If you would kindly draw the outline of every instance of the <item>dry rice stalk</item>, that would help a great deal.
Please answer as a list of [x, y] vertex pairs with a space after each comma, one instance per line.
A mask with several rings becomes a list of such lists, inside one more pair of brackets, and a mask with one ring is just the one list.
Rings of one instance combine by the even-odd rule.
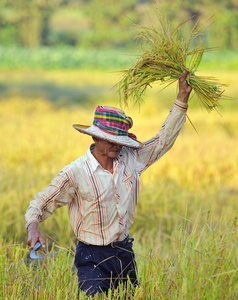
[[[206, 48], [201, 37], [205, 28], [209, 20], [199, 27], [197, 22], [186, 39], [182, 37], [180, 31], [183, 25], [192, 18], [183, 21], [175, 28], [161, 15], [158, 17], [160, 28], [156, 28], [152, 23], [150, 28], [138, 25], [140, 31], [136, 38], [142, 40], [141, 47], [142, 51], [133, 67], [125, 71], [124, 69], [122, 78], [118, 84], [118, 89], [121, 105], [123, 101], [127, 107], [129, 99], [137, 103], [142, 102], [142, 96], [148, 86], [157, 81], [162, 83], [167, 83], [167, 86], [179, 79], [184, 69], [188, 72], [187, 81], [190, 85], [200, 101], [209, 111], [217, 107], [223, 95], [222, 84], [217, 83], [213, 77], [205, 77], [194, 75], [202, 59], [204, 52], [214, 50], [211, 48]], [[192, 49], [192, 43], [195, 38], [199, 39], [198, 45]]]

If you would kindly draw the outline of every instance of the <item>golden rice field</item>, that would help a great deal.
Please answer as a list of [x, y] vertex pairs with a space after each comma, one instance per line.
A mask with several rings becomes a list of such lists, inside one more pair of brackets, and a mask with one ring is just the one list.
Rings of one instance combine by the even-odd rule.
[[[193, 125], [187, 120], [173, 148], [158, 162], [142, 175], [140, 196], [134, 225], [130, 233], [135, 239], [134, 247], [138, 264], [138, 271], [141, 283], [135, 294], [134, 299], [238, 299], [238, 251], [237, 247], [238, 185], [238, 101], [226, 101], [219, 110], [209, 113], [201, 108], [194, 96], [190, 102], [188, 115]], [[40, 226], [50, 248], [56, 244], [63, 247], [71, 246], [71, 251], [65, 251], [55, 257], [32, 263], [28, 256], [29, 250], [26, 245], [27, 235], [24, 225], [24, 215], [29, 202], [37, 192], [45, 188], [62, 167], [84, 154], [91, 142], [91, 137], [79, 133], [71, 127], [73, 123], [91, 124], [94, 110], [97, 104], [108, 104], [116, 106], [118, 99], [112, 86], [118, 81], [118, 74], [109, 72], [63, 71], [6, 71], [0, 74], [0, 80], [3, 84], [2, 90], [0, 114], [0, 164], [1, 168], [0, 179], [0, 298], [5, 299], [75, 299], [77, 292], [77, 281], [73, 266], [73, 255], [76, 243], [67, 214], [67, 208], [62, 208]], [[158, 85], [149, 91], [140, 107], [131, 105], [124, 111], [134, 119], [133, 131], [139, 140], [144, 141], [158, 132], [176, 97], [176, 86], [172, 86], [161, 93]], [[214, 74], [223, 82], [227, 83], [226, 94], [236, 97], [238, 93], [238, 72], [224, 72]], [[129, 299], [130, 290], [119, 289], [117, 294], [106, 299]], [[73, 95], [80, 100], [70, 101], [67, 91]]]

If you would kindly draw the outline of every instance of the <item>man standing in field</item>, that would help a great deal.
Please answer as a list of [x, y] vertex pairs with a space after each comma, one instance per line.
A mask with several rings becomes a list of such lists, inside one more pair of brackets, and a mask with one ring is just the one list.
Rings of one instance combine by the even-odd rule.
[[94, 142], [89, 148], [86, 154], [62, 169], [45, 190], [37, 194], [27, 210], [25, 217], [28, 234], [28, 244], [32, 249], [38, 240], [44, 248], [45, 244], [43, 236], [38, 227], [38, 223], [43, 221], [53, 213], [58, 208], [67, 204], [72, 227], [78, 240], [75, 258], [75, 265], [78, 271], [78, 282], [80, 290], [86, 291], [87, 295], [92, 295], [102, 292], [107, 292], [109, 288], [116, 288], [119, 283], [126, 283], [129, 277], [135, 287], [137, 283], [136, 267], [132, 245], [133, 239], [129, 237], [129, 230], [133, 224], [134, 216], [139, 190], [139, 176], [151, 165], [170, 149], [174, 143], [186, 118], [187, 103], [192, 88], [186, 83], [186, 71], [184, 71], [179, 80], [179, 91], [175, 102], [159, 133], [154, 137], [142, 144], [136, 140], [135, 136], [127, 131], [132, 127], [132, 119], [125, 116], [123, 111], [115, 108], [97, 106], [92, 126], [73, 125], [78, 131], [92, 136]]

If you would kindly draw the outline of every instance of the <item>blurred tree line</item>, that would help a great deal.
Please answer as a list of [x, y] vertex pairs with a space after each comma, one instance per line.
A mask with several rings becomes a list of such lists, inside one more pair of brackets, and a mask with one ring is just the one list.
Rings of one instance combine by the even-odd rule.
[[[138, 31], [133, 23], [145, 24], [149, 25], [149, 19], [156, 24], [156, 14], [153, 0], [36, 0], [0, 0], [0, 45], [9, 46], [13, 45], [30, 47], [47, 46], [59, 46], [66, 45], [84, 47], [133, 47], [135, 44], [134, 37]], [[236, 49], [238, 45], [238, 0], [200, 0], [196, 1], [186, 0], [158, 0], [156, 6], [167, 16], [170, 21], [176, 25], [184, 18], [195, 16], [191, 22], [191, 26], [201, 15], [201, 21], [206, 20], [214, 15], [213, 19], [214, 23], [206, 32], [204, 38], [208, 46], [218, 46], [224, 49]]]

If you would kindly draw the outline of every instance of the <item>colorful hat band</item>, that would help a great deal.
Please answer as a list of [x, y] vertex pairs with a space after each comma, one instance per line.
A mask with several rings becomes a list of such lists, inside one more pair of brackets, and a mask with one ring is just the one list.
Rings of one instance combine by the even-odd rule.
[[136, 140], [136, 136], [134, 134], [128, 133], [128, 130], [132, 127], [133, 123], [131, 118], [126, 116], [124, 117], [114, 110], [109, 110], [104, 108], [100, 106], [98, 106], [95, 112], [93, 124], [100, 129], [105, 132], [113, 135], [124, 136], [128, 136]]

